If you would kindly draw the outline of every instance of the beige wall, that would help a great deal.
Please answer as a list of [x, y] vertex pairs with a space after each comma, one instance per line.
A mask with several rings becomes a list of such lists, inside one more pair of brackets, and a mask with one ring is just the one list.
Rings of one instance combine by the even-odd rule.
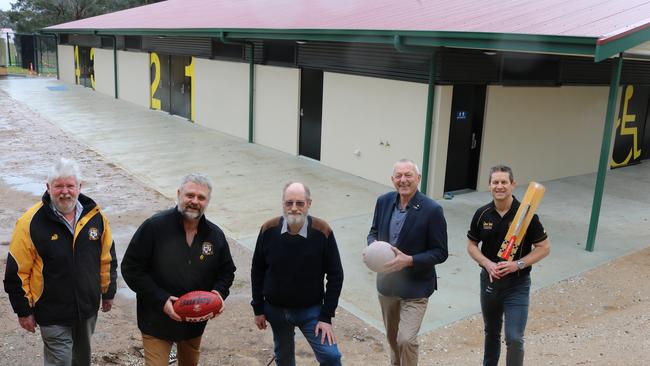
[[74, 48], [73, 46], [63, 45], [58, 45], [58, 56], [59, 78], [62, 81], [71, 84], [76, 84], [75, 73]]
[[298, 69], [259, 65], [255, 65], [255, 80], [254, 141], [259, 144], [274, 148], [294, 155], [298, 153], [299, 96], [300, 78], [300, 73]]
[[325, 72], [324, 76], [323, 97], [323, 111], [321, 160], [323, 164], [384, 184], [391, 184], [389, 179], [393, 163], [401, 158], [410, 158], [421, 166], [427, 101], [427, 84], [423, 84]]
[[110, 96], [114, 96], [115, 83], [114, 82], [114, 64], [113, 51], [99, 48], [94, 48], [94, 63], [95, 85], [95, 90], [99, 92]]
[[194, 87], [195, 99], [195, 123], [241, 138], [248, 139], [249, 89], [249, 65], [245, 63], [209, 60], [205, 59], [195, 58], [195, 83]]
[[589, 173], [596, 171], [602, 136], [608, 96], [608, 87], [575, 87], [569, 86], [553, 88], [515, 87], [490, 86], [487, 90], [486, 110], [477, 189], [487, 190], [489, 167], [499, 163], [503, 163], [512, 167], [515, 173], [515, 178], [521, 186], [532, 180], [541, 181]]
[[436, 86], [434, 96], [433, 117], [429, 171], [428, 195], [434, 198], [441, 198], [444, 193], [444, 188], [450, 124], [453, 86]]
[[117, 57], [118, 63], [118, 93], [119, 98], [148, 108], [150, 107], [150, 78], [149, 53], [136, 52], [118, 51]]

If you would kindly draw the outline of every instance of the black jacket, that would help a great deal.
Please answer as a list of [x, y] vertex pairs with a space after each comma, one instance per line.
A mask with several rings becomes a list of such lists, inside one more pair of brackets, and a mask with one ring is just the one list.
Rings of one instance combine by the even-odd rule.
[[41, 201], [32, 207], [19, 218], [10, 244], [4, 282], [5, 290], [9, 295], [13, 310], [20, 318], [34, 313], [37, 324], [45, 325], [69, 325], [78, 320], [90, 318], [96, 314], [99, 308], [100, 297], [112, 300], [116, 291], [117, 263], [112, 235], [108, 221], [94, 201], [80, 193], [78, 198], [84, 209], [76, 226], [74, 236], [51, 208], [49, 194], [45, 193]]
[[179, 297], [188, 292], [198, 290], [210, 291], [217, 290], [224, 299], [228, 296], [234, 277], [235, 268], [225, 236], [219, 227], [202, 217], [199, 224], [198, 231], [191, 246], [187, 245], [181, 215], [175, 207], [161, 212], [148, 219], [138, 228], [127, 249], [121, 264], [122, 275], [126, 283], [137, 295], [137, 313], [139, 329], [145, 334], [172, 341], [181, 341], [201, 336], [207, 322], [194, 323], [176, 322], [163, 312], [163, 307], [169, 296]]

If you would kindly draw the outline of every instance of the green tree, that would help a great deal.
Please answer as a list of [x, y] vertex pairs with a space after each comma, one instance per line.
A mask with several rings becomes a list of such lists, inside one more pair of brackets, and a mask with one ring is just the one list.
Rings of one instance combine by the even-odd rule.
[[11, 21], [8, 14], [5, 12], [1, 10], [0, 11], [0, 28], [13, 28], [14, 26]]
[[17, 31], [20, 32], [30, 33], [49, 26], [99, 15], [138, 6], [161, 1], [151, 0], [16, 0], [12, 5], [12, 10], [8, 12], [9, 20], [14, 23]]

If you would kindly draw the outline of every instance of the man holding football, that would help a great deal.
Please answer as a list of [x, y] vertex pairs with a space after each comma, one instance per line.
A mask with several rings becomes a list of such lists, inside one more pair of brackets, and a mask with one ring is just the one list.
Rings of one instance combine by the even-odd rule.
[[146, 366], [162, 366], [168, 364], [170, 351], [173, 343], [177, 344], [178, 366], [198, 365], [201, 339], [207, 322], [183, 322], [178, 314], [174, 311], [173, 304], [181, 295], [191, 291], [213, 291], [223, 299], [227, 297], [234, 278], [235, 268], [224, 233], [219, 227], [206, 219], [204, 213], [210, 201], [212, 186], [208, 178], [198, 174], [191, 174], [183, 178], [177, 193], [178, 199], [176, 207], [158, 213], [149, 218], [138, 228], [128, 247], [121, 264], [123, 277], [128, 286], [137, 294], [137, 310], [138, 326], [142, 333]]

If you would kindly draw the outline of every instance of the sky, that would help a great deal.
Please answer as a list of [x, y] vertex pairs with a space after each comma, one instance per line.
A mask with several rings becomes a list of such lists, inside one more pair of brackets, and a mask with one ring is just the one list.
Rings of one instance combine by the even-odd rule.
[[16, 1], [14, 0], [0, 0], [0, 10], [10, 10], [11, 8], [11, 7], [10, 3]]

